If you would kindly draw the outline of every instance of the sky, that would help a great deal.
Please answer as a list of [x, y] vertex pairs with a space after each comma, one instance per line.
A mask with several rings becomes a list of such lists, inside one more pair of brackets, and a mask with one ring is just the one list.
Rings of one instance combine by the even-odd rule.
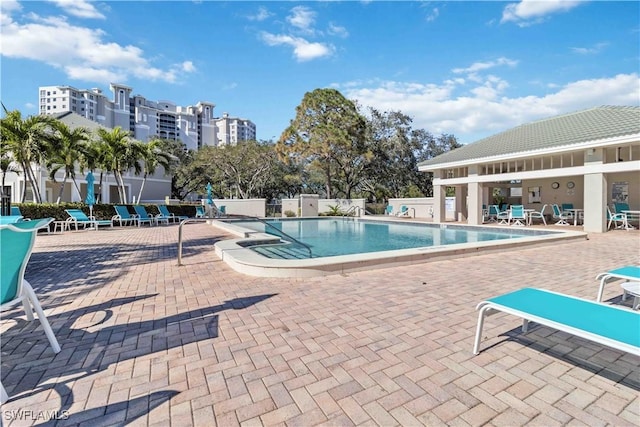
[[400, 111], [413, 119], [413, 129], [425, 129], [434, 135], [449, 134], [466, 144], [528, 122], [603, 105], [640, 105], [640, 2], [551, 0], [537, 1], [309, 1], [103, 1], [67, 0], [29, 1], [0, 0], [0, 98], [8, 110], [20, 110], [24, 116], [37, 114], [38, 86], [69, 85], [79, 89], [100, 88], [112, 99], [109, 83], [123, 83], [150, 101], [168, 100], [185, 107], [204, 100], [215, 104], [214, 114], [249, 119], [256, 125], [258, 140], [277, 140], [293, 118], [305, 94], [319, 88], [334, 88], [367, 111], [370, 106], [380, 111]]

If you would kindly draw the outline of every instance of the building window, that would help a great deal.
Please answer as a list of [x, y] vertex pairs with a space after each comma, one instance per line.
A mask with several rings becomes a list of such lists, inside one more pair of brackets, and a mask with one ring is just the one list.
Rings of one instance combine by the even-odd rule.
[[51, 108], [51, 106], [47, 106], [47, 110], [50, 110]]
[[76, 107], [74, 105], [72, 108], [72, 111], [76, 111]]

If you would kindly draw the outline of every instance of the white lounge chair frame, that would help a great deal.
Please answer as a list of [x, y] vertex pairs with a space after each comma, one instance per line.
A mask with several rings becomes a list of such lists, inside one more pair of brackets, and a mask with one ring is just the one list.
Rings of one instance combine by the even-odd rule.
[[[480, 344], [485, 317], [500, 311], [523, 318], [522, 332], [527, 334], [529, 325], [531, 321], [616, 349], [636, 355], [640, 355], [640, 346], [636, 346], [604, 335], [598, 334], [580, 327], [575, 324], [571, 325], [559, 322], [549, 318], [543, 317], [533, 312], [520, 310], [509, 306], [497, 303], [491, 300], [487, 300], [478, 304], [479, 315], [473, 350], [474, 355], [479, 354]], [[622, 315], [632, 320], [628, 324], [620, 325], [620, 329], [627, 328], [636, 328], [640, 335], [640, 312], [633, 311], [623, 308], [540, 289], [525, 288], [514, 292], [523, 292], [523, 298], [533, 294], [539, 295], [544, 294], [551, 295], [557, 303], [558, 297], [566, 301], [577, 300], [593, 306], [599, 310], [612, 314]]]
[[601, 273], [596, 276], [596, 280], [600, 280], [600, 284], [596, 300], [599, 302], [602, 301], [603, 294], [604, 288], [607, 283], [611, 281], [621, 280], [632, 281], [640, 281], [640, 266], [629, 265]]

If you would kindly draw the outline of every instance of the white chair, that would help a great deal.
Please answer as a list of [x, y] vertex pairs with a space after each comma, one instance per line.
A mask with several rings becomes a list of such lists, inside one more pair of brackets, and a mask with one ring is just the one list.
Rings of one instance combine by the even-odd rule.
[[626, 213], [612, 213], [612, 212], [609, 206], [607, 206], [607, 215], [608, 225], [607, 230], [609, 230], [612, 224], [615, 224], [615, 229], [629, 229], [628, 225], [628, 221]]
[[568, 215], [567, 214], [562, 212], [557, 204], [552, 204], [553, 216], [553, 218], [558, 221], [554, 224], [557, 225], [561, 225], [566, 226], [570, 225], [567, 221], [567, 219], [572, 219], [572, 216]]
[[544, 204], [542, 208], [539, 212], [537, 211], [530, 211], [528, 217], [528, 222], [531, 226], [533, 219], [541, 219], [545, 226], [547, 225], [546, 222], [545, 215], [544, 217], [544, 212], [548, 204]]
[[[34, 321], [33, 309], [35, 311], [54, 352], [58, 353], [61, 349], [36, 295], [32, 287], [24, 277], [25, 270], [31, 254], [38, 229], [45, 228], [52, 222], [53, 218], [43, 219], [4, 225], [0, 225], [0, 243], [2, 251], [2, 257], [0, 257], [0, 291], [0, 309], [10, 308], [22, 302], [28, 321]], [[0, 381], [0, 403], [5, 402], [9, 398]]]

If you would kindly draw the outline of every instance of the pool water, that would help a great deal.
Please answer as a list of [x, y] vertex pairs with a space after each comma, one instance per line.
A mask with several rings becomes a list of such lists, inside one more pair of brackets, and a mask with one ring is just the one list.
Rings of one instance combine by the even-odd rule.
[[[424, 224], [358, 220], [351, 218], [319, 218], [321, 219], [273, 220], [267, 221], [270, 225], [292, 237], [310, 246], [313, 258], [427, 247], [437, 247], [457, 244], [508, 239], [515, 239], [551, 233], [543, 230], [524, 229], [520, 228], [498, 229], [494, 227], [474, 227], [438, 224]], [[309, 258], [309, 252], [299, 245], [287, 243], [281, 245], [253, 245], [251, 249], [269, 258], [291, 259], [296, 258]], [[277, 231], [257, 221], [244, 220], [232, 222], [249, 229], [282, 237]]]

